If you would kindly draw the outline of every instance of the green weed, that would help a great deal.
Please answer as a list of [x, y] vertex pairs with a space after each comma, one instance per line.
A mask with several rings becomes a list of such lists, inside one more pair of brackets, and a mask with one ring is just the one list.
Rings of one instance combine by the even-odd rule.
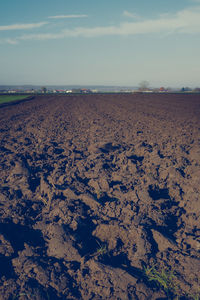
[[199, 293], [195, 295], [189, 295], [191, 294], [188, 295], [189, 299], [196, 300], [200, 300], [200, 293]]
[[104, 255], [108, 252], [107, 245], [101, 245], [97, 240], [97, 242], [99, 246], [99, 248], [97, 250], [92, 256], [100, 256]]
[[176, 280], [176, 276], [174, 275], [173, 271], [170, 271], [165, 268], [164, 268], [160, 271], [157, 269], [155, 265], [148, 267], [144, 267], [144, 272], [146, 277], [150, 282], [152, 281], [159, 287], [165, 291], [165, 292], [168, 296], [172, 295], [177, 294], [177, 290], [178, 288]]
[[98, 255], [102, 255], [106, 254], [108, 250], [107, 249], [106, 245], [102, 246], [100, 246], [99, 250], [98, 248], [96, 254]]

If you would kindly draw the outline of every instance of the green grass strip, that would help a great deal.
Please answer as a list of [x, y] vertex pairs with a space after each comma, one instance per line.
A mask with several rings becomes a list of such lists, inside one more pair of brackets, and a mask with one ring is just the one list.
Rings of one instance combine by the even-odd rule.
[[23, 100], [30, 96], [31, 95], [0, 95], [0, 104], [9, 102], [19, 100]]

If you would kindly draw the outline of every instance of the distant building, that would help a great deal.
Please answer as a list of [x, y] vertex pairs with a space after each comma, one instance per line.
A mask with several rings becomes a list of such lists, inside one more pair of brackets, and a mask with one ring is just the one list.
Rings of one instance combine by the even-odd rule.
[[89, 89], [84, 88], [79, 91], [82, 93], [91, 93], [93, 92]]
[[159, 92], [166, 92], [166, 89], [164, 87], [160, 87]]
[[17, 93], [17, 91], [15, 90], [9, 90], [8, 93], [10, 94]]

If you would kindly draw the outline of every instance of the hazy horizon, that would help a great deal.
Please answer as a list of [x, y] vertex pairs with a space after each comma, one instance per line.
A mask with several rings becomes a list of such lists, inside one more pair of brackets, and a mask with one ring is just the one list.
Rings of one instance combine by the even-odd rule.
[[[117, 90], [121, 89], [128, 90], [137, 90], [141, 87], [140, 86], [139, 84], [134, 86], [135, 85], [130, 86], [122, 85], [93, 85], [87, 84], [83, 85], [79, 84], [73, 84], [69, 85], [65, 84], [53, 84], [49, 85], [41, 84], [37, 85], [31, 84], [18, 84], [20, 85], [12, 84], [11, 85], [7, 84], [1, 85], [0, 83], [0, 90], [5, 88], [10, 89], [14, 88], [15, 89], [29, 89], [31, 88], [36, 89], [40, 89], [44, 87], [48, 88], [49, 89], [54, 89], [58, 88], [63, 89], [77, 89], [81, 88], [96, 89], [100, 91], [101, 90], [112, 90], [117, 89]], [[186, 86], [165, 86], [166, 89], [177, 90], [184, 88], [189, 88], [194, 89], [200, 87], [196, 86], [192, 87], [193, 86], [184, 85]], [[148, 85], [149, 90], [150, 89], [158, 89], [164, 86], [152, 86]]]

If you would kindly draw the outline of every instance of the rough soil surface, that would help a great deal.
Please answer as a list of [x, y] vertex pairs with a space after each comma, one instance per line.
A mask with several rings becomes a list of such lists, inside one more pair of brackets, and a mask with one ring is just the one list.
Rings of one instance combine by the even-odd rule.
[[[98, 95], [37, 96], [30, 101], [0, 108], [0, 249], [0, 299], [40, 300], [45, 299], [55, 300], [60, 299], [163, 299], [174, 298], [176, 294], [183, 295], [182, 299], [190, 299], [199, 293], [200, 287], [200, 147], [200, 95], [166, 94], [122, 94]], [[156, 281], [151, 281], [144, 270], [155, 264], [159, 273], [165, 269], [174, 273], [173, 281], [177, 287], [164, 286]]]

